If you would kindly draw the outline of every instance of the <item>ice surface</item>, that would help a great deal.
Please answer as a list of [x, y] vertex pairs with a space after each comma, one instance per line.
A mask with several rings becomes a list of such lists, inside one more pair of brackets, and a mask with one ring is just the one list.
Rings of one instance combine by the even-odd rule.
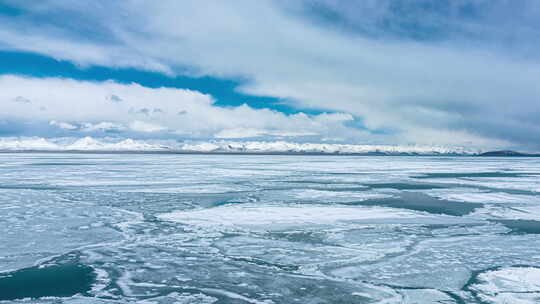
[[312, 205], [287, 206], [271, 205], [263, 206], [255, 204], [244, 204], [240, 205], [230, 205], [191, 211], [179, 211], [157, 215], [159, 219], [178, 222], [203, 227], [252, 227], [271, 231], [274, 225], [279, 229], [285, 226], [328, 225], [337, 225], [341, 223], [354, 222], [367, 223], [375, 221], [380, 223], [385, 221], [390, 222], [406, 218], [418, 218], [424, 215], [397, 209], [374, 207], [355, 207]]
[[484, 190], [480, 190], [464, 188], [456, 188], [452, 189], [436, 190], [427, 192], [428, 194], [445, 199], [465, 202], [497, 204], [507, 204], [512, 203], [516, 204], [525, 203], [540, 203], [538, 196], [530, 195], [513, 194], [502, 192], [495, 192]]
[[354, 201], [361, 201], [369, 199], [375, 199], [388, 198], [393, 196], [388, 194], [371, 192], [363, 191], [347, 191], [347, 187], [344, 187], [344, 191], [335, 191], [335, 186], [333, 191], [325, 190], [310, 189], [296, 190], [291, 191], [291, 195], [295, 198], [301, 200], [313, 201], [317, 202], [322, 200], [327, 202], [329, 201], [333, 202]]
[[[80, 294], [62, 297], [52, 296], [17, 301], [32, 303], [432, 303], [534, 303], [538, 294], [538, 270], [540, 266], [540, 197], [537, 193], [540, 159], [526, 158], [515, 159], [466, 157], [443, 157], [307, 156], [56, 153], [2, 153], [0, 158], [0, 275], [35, 268], [37, 279], [47, 279], [48, 274], [37, 270], [70, 257], [84, 269], [91, 269], [96, 278]], [[97, 150], [116, 143], [87, 139], [77, 143], [78, 147]], [[73, 145], [74, 140], [47, 142], [36, 140], [34, 146], [50, 147]], [[263, 149], [255, 144], [250, 149]], [[160, 147], [158, 143], [142, 142]]]
[[508, 267], [499, 269], [487, 271], [479, 274], [476, 278], [475, 283], [469, 287], [474, 291], [481, 300], [490, 303], [514, 303], [518, 304], [535, 303], [540, 303], [540, 269], [532, 267]]

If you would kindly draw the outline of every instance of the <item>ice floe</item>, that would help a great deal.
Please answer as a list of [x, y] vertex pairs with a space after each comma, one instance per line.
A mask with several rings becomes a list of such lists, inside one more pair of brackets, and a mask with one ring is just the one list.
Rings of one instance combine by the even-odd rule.
[[260, 227], [263, 229], [270, 229], [270, 225], [283, 226], [305, 225], [308, 224], [318, 225], [333, 224], [341, 222], [362, 221], [367, 222], [393, 219], [416, 218], [424, 216], [418, 213], [389, 208], [356, 206], [352, 207], [325, 205], [312, 205], [308, 206], [304, 205], [293, 206], [271, 205], [242, 204], [240, 205], [229, 205], [205, 209], [189, 211], [182, 210], [158, 215], [158, 219], [177, 222], [204, 227]]
[[488, 271], [479, 274], [475, 279], [475, 283], [468, 287], [482, 300], [489, 303], [502, 304], [519, 304], [540, 303], [540, 268], [530, 267], [507, 267]]

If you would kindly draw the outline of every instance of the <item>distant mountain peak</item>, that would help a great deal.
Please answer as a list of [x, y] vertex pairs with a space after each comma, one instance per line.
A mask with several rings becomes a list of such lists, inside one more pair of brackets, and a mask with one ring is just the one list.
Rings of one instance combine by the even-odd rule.
[[228, 140], [183, 142], [148, 140], [120, 139], [115, 140], [110, 138], [98, 139], [90, 137], [68, 139], [64, 138], [51, 138], [47, 139], [34, 137], [18, 138], [0, 138], [0, 151], [58, 151], [87, 152], [91, 151], [98, 152], [153, 152], [190, 153], [251, 154], [333, 154], [356, 155], [471, 155], [479, 155], [475, 150], [461, 147], [430, 146], [414, 145], [371, 145], [327, 143], [302, 143], [282, 141], [226, 141]]
[[493, 151], [485, 152], [478, 155], [481, 156], [485, 156], [504, 157], [536, 157], [540, 156], [540, 154], [537, 154], [523, 153], [511, 150], [500, 150], [498, 151]]

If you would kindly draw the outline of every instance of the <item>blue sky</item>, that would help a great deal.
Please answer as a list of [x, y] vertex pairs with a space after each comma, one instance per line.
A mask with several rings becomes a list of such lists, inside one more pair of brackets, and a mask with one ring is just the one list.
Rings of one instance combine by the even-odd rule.
[[427, 144], [540, 150], [540, 35], [540, 4], [533, 0], [377, 0], [349, 1], [341, 0], [265, 1], [68, 1], [58, 0], [30, 1], [0, 0], [0, 105], [0, 136], [151, 138], [181, 140], [274, 140], [376, 144]]
[[215, 104], [221, 106], [237, 106], [245, 104], [255, 108], [270, 108], [288, 114], [303, 112], [313, 114], [322, 113], [318, 109], [301, 109], [294, 107], [287, 102], [273, 96], [257, 96], [242, 94], [236, 91], [236, 88], [249, 79], [223, 79], [206, 76], [198, 77], [192, 77], [181, 75], [170, 76], [162, 73], [129, 68], [111, 68], [100, 66], [94, 66], [82, 68], [69, 61], [57, 60], [50, 57], [34, 53], [11, 51], [0, 51], [0, 60], [4, 63], [0, 67], [0, 74], [15, 74], [41, 78], [52, 77], [70, 78], [85, 81], [98, 81], [114, 80], [120, 83], [128, 84], [134, 82], [150, 88], [168, 87], [195, 90], [205, 94], [210, 94], [216, 99]]

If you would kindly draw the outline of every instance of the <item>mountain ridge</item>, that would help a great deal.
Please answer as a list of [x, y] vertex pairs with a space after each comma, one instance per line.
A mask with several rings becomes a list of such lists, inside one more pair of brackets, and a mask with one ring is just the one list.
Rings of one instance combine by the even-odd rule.
[[498, 150], [482, 152], [476, 149], [461, 147], [454, 147], [418, 145], [370, 145], [326, 143], [299, 143], [283, 141], [191, 141], [187, 142], [148, 140], [120, 139], [112, 139], [108, 138], [96, 139], [91, 137], [75, 138], [14, 138], [0, 137], [0, 152], [60, 152], [83, 153], [137, 153], [212, 154], [254, 154], [277, 155], [350, 155], [383, 156], [456, 156], [507, 157], [536, 157], [540, 154], [524, 153], [508, 150]]

